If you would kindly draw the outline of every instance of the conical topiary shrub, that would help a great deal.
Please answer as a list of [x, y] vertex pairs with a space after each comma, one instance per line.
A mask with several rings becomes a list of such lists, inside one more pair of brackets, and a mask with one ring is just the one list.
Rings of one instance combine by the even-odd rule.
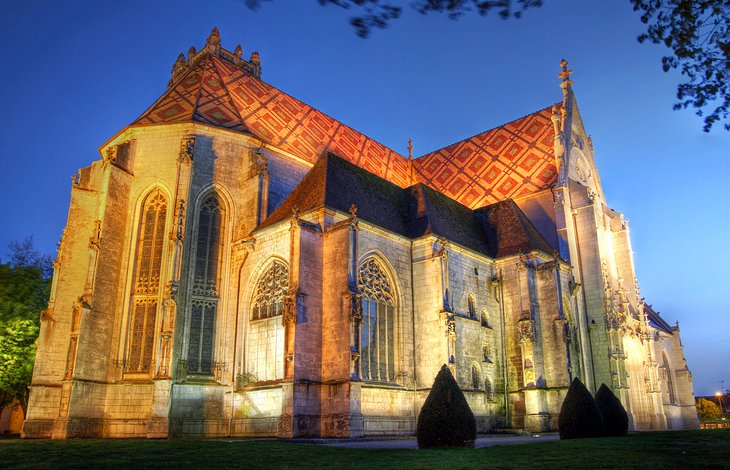
[[590, 393], [578, 378], [574, 378], [570, 386], [561, 408], [558, 426], [561, 439], [572, 439], [590, 437], [601, 437], [603, 434], [603, 420], [595, 401]]
[[476, 436], [476, 423], [475, 418], [461, 390], [458, 386], [447, 366], [443, 365], [435, 379], [431, 390], [419, 414], [416, 433], [419, 448], [446, 447], [473, 447]]
[[628, 432], [629, 419], [626, 411], [620, 401], [606, 384], [602, 384], [595, 396], [595, 400], [603, 419], [604, 427], [604, 436], [610, 436], [619, 437], [626, 436]]

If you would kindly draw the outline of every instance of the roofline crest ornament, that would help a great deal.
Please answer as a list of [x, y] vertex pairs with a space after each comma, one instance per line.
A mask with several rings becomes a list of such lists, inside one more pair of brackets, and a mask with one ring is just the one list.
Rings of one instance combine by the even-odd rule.
[[217, 27], [214, 27], [207, 39], [204, 47], [199, 51], [193, 46], [190, 47], [186, 58], [184, 54], [180, 53], [172, 67], [172, 77], [168, 84], [168, 89], [176, 82], [201, 59], [209, 55], [217, 57], [259, 79], [262, 71], [260, 56], [257, 51], [252, 52], [249, 61], [242, 58], [243, 50], [240, 44], [236, 46], [234, 52], [229, 51], [221, 46], [221, 42], [220, 33]]

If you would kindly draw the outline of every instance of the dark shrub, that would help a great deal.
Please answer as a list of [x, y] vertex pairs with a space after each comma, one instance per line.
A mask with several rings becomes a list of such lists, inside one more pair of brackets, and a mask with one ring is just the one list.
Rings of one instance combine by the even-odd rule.
[[604, 435], [617, 437], [626, 436], [628, 432], [629, 419], [626, 411], [620, 401], [606, 384], [602, 384], [595, 396], [595, 400], [603, 419], [604, 425]]
[[444, 447], [473, 447], [476, 436], [476, 422], [473, 414], [462, 392], [458, 386], [447, 366], [443, 365], [435, 379], [431, 390], [420, 412], [417, 423], [417, 440], [419, 448]]
[[563, 402], [559, 417], [559, 433], [561, 439], [570, 439], [590, 437], [601, 437], [603, 434], [603, 420], [595, 401], [590, 393], [578, 378], [574, 378]]

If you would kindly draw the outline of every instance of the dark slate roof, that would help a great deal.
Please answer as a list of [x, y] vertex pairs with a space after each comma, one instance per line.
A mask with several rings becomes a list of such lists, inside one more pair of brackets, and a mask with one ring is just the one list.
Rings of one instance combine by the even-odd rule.
[[476, 210], [475, 212], [489, 241], [493, 251], [492, 255], [495, 259], [533, 250], [539, 250], [549, 254], [556, 251], [545, 239], [512, 199], [508, 199]]
[[655, 328], [663, 331], [670, 334], [673, 334], [673, 330], [671, 326], [654, 310], [652, 306], [648, 304], [644, 304], [644, 311], [648, 319], [651, 326]]
[[358, 218], [380, 227], [412, 239], [431, 234], [444, 237], [450, 241], [494, 258], [535, 250], [551, 254], [554, 250], [511, 199], [474, 211], [441, 193], [420, 183], [404, 189], [357, 166], [331, 153], [320, 158], [288, 197], [259, 225], [258, 230], [289, 219], [295, 207], [301, 213], [325, 207], [343, 212], [348, 212], [352, 204], [356, 205]]
[[481, 227], [473, 211], [467, 207], [427, 186], [419, 183], [406, 189], [409, 201], [408, 221], [410, 238], [416, 238], [429, 234], [433, 234], [444, 237], [450, 241], [492, 256], [492, 251]]
[[327, 154], [319, 159], [294, 190], [260, 225], [257, 230], [290, 218], [295, 207], [302, 213], [327, 206], [329, 208], [347, 213], [353, 203], [358, 207], [357, 215], [362, 219], [388, 230], [407, 236], [409, 232], [405, 223], [405, 212], [403, 192], [402, 188], [359, 167], [333, 154]]

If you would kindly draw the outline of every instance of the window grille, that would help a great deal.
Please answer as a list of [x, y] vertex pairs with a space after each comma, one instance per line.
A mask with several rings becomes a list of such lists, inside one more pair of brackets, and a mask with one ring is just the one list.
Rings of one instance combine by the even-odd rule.
[[167, 200], [160, 190], [155, 190], [144, 199], [136, 245], [133, 284], [128, 358], [126, 370], [130, 372], [139, 373], [149, 372], [151, 368], [159, 294], [161, 263], [165, 237], [165, 225], [167, 213]]
[[279, 261], [274, 261], [268, 269], [261, 277], [258, 282], [254, 293], [252, 305], [252, 320], [259, 320], [281, 315], [283, 310], [284, 298], [288, 292], [289, 284], [289, 274], [288, 267], [283, 263]]
[[222, 235], [224, 220], [224, 213], [217, 195], [213, 192], [202, 203], [199, 211], [192, 291], [192, 307], [191, 311], [188, 344], [188, 371], [192, 373], [211, 374], [213, 370], [215, 328], [219, 295], [219, 274], [224, 242]]
[[360, 336], [361, 345], [360, 352], [361, 377], [366, 380], [389, 382], [395, 380], [395, 301], [392, 289], [380, 264], [372, 257], [362, 263], [358, 271], [357, 281], [361, 295], [362, 317]]

